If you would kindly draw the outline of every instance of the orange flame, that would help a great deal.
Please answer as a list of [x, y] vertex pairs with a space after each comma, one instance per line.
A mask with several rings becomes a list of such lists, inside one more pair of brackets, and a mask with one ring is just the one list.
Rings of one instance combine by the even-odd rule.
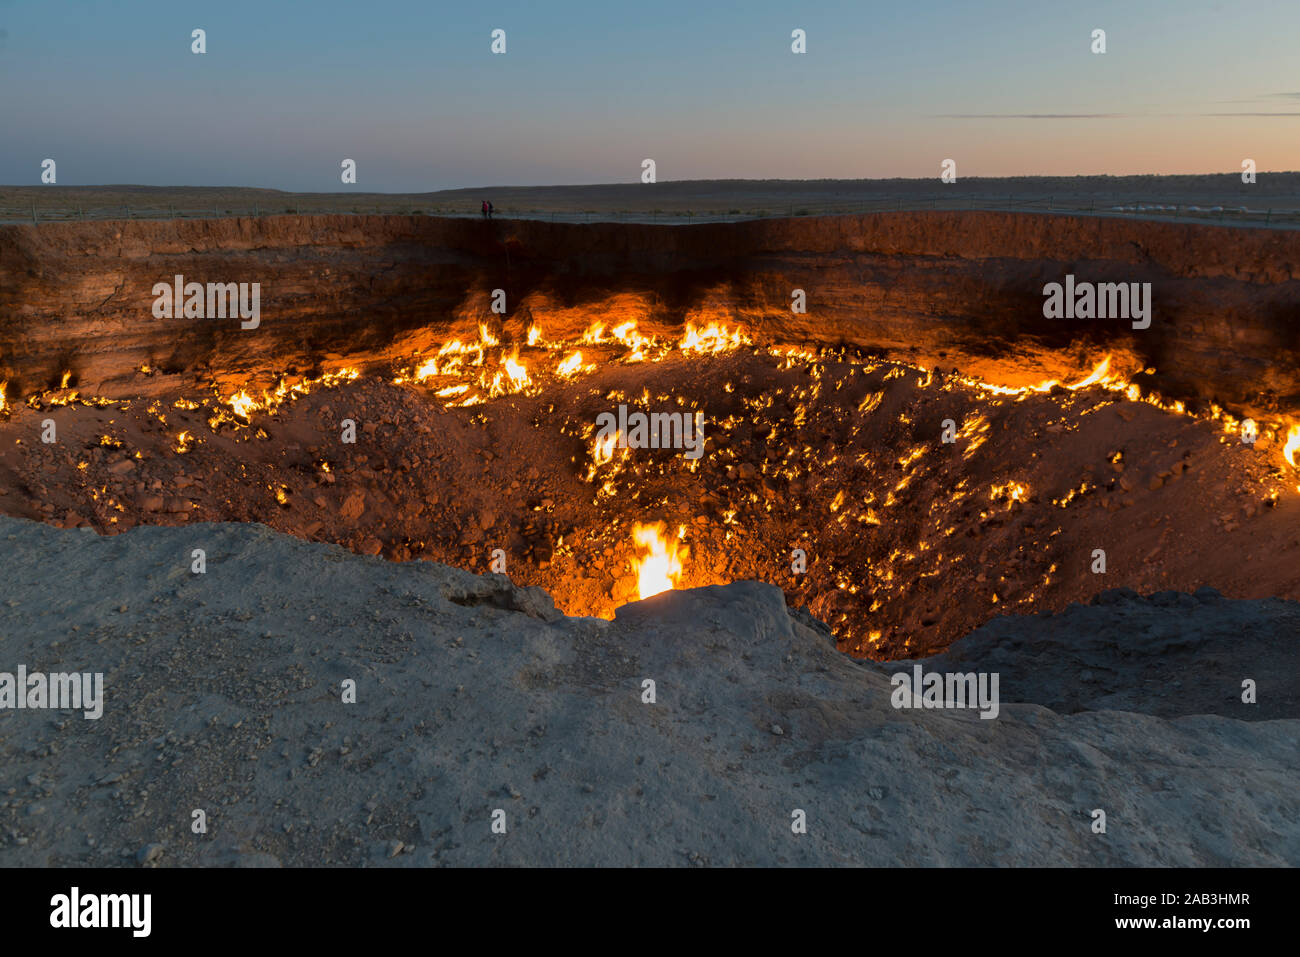
[[662, 521], [651, 524], [636, 523], [632, 530], [633, 540], [642, 554], [634, 559], [634, 567], [638, 575], [638, 593], [641, 600], [674, 588], [682, 572], [681, 555], [676, 541], [665, 537], [665, 526]]
[[1122, 377], [1110, 373], [1111, 354], [1107, 354], [1094, 367], [1086, 377], [1073, 384], [1066, 384], [1057, 379], [1046, 380], [1035, 385], [1023, 386], [1005, 386], [972, 379], [962, 379], [970, 384], [987, 392], [1003, 395], [1025, 395], [1033, 393], [1045, 393], [1058, 386], [1074, 391], [1097, 385], [1116, 391], [1128, 390], [1128, 398], [1136, 400], [1136, 387], [1129, 385]]
[[594, 441], [591, 450], [592, 464], [588, 472], [587, 480], [592, 481], [599, 467], [611, 461], [618, 443], [621, 433], [617, 431], [602, 438], [598, 436]]
[[582, 355], [580, 351], [576, 351], [560, 363], [557, 368], [557, 374], [562, 377], [569, 377], [573, 375], [581, 368], [582, 362]]
[[1289, 464], [1294, 467], [1300, 467], [1297, 462], [1297, 454], [1300, 453], [1300, 423], [1291, 427], [1285, 444], [1283, 450], [1284, 457]]
[[249, 418], [251, 413], [257, 406], [256, 402], [246, 391], [242, 389], [230, 398], [229, 403], [232, 409], [236, 414], [245, 419]]
[[699, 330], [691, 323], [687, 323], [685, 333], [680, 343], [680, 348], [685, 351], [693, 351], [703, 353], [717, 353], [752, 344], [751, 340], [739, 330], [729, 331], [725, 325], [713, 323]]
[[524, 365], [518, 360], [517, 353], [513, 353], [505, 358], [504, 365], [514, 387], [520, 389], [528, 385], [531, 380]]
[[[1288, 464], [1293, 467], [1300, 468], [1297, 458], [1300, 453], [1300, 424], [1291, 425], [1283, 450], [1283, 455]], [[1300, 493], [1300, 484], [1296, 488]]]

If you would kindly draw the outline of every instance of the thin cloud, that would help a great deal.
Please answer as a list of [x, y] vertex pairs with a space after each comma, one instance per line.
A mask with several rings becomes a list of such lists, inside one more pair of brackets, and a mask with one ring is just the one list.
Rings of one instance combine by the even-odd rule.
[[945, 114], [937, 115], [937, 118], [955, 119], [1086, 119], [1109, 118], [1124, 118], [1133, 116], [1133, 114], [1117, 113], [1077, 113], [1075, 114]]
[[1276, 92], [1274, 93], [1264, 94], [1251, 97], [1241, 98], [1217, 99], [1212, 102], [1227, 103], [1258, 103], [1278, 98], [1287, 99], [1300, 99], [1300, 92]]
[[1201, 116], [1220, 117], [1289, 117], [1300, 116], [1300, 112], [1224, 112], [1220, 113], [1208, 113], [1200, 114]]

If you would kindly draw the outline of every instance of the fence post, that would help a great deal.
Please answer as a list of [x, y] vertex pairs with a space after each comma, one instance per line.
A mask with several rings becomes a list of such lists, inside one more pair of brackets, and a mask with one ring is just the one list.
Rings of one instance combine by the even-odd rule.
[[32, 210], [33, 220], [34, 224], [38, 224], [37, 212], [34, 202], [32, 205]]
[[1270, 221], [1271, 217], [1271, 212], [1272, 212], [1271, 208], [1266, 211], [1265, 225], [1268, 225]]

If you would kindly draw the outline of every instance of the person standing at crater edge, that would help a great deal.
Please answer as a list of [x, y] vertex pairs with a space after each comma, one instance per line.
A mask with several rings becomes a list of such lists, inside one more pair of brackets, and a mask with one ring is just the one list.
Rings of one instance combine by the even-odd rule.
[[481, 205], [482, 218], [487, 219], [489, 216], [489, 204], [485, 199]]

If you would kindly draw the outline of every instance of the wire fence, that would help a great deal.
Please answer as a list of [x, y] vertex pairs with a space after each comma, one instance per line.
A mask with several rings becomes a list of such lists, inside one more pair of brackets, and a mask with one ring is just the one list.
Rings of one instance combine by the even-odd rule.
[[[763, 219], [931, 210], [956, 211], [976, 210], [1116, 217], [1300, 229], [1300, 208], [1252, 208], [1243, 206], [1144, 201], [1081, 201], [1076, 195], [1060, 200], [1053, 196], [1016, 197], [983, 195], [976, 197], [899, 197], [858, 201], [770, 204], [755, 208], [651, 209], [617, 209], [531, 208], [507, 205], [495, 209], [495, 219], [522, 219], [566, 223], [617, 222], [674, 225], [702, 223], [724, 223]], [[386, 204], [182, 207], [172, 205], [0, 206], [0, 223], [40, 223], [83, 221], [197, 219], [291, 215], [417, 215], [481, 219], [480, 208], [463, 205], [421, 205], [404, 201]]]

